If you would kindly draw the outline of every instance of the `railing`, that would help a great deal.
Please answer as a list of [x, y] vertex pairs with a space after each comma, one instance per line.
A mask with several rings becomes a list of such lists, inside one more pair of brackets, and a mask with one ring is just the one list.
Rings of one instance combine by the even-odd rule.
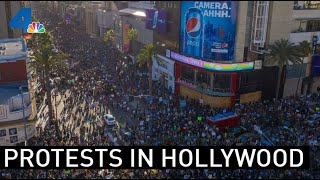
[[[17, 120], [23, 119], [23, 110], [21, 109], [22, 110], [13, 111], [9, 111], [7, 105], [1, 105], [0, 108], [0, 122], [7, 122]], [[32, 113], [32, 108], [30, 103], [24, 110], [25, 116], [25, 117], [29, 117]]]
[[2, 119], [6, 119], [7, 117], [7, 113], [6, 106], [4, 105], [0, 105], [0, 121]]
[[214, 96], [233, 96], [234, 94], [231, 89], [232, 88], [224, 88], [226, 89], [218, 88], [213, 88], [207, 87], [209, 88], [205, 88], [200, 84], [202, 83], [196, 83], [186, 79], [180, 78], [181, 79], [177, 79], [176, 82], [177, 83], [190, 88], [194, 90], [198, 91], [202, 93]]
[[297, 29], [298, 30], [294, 30], [290, 33], [297, 33], [310, 32], [319, 32], [320, 30], [320, 29], [313, 30], [309, 30]]
[[318, 4], [305, 4], [302, 6], [296, 5], [294, 6], [294, 10], [311, 10], [320, 9], [320, 3], [316, 3]]

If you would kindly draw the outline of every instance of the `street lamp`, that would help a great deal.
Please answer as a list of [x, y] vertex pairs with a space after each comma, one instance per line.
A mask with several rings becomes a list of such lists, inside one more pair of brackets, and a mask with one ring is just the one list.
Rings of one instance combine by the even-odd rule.
[[23, 116], [24, 124], [25, 138], [25, 146], [27, 146], [27, 139], [26, 124], [25, 111], [25, 107], [23, 95], [23, 88], [27, 87], [25, 86], [20, 86], [19, 89], [21, 94], [22, 102], [22, 106]]
[[55, 93], [54, 92], [55, 106], [55, 110], [56, 108], [55, 113], [56, 111], [55, 115], [56, 114], [55, 116], [57, 121], [58, 119], [57, 108], [57, 104], [56, 100], [57, 96], [57, 89], [56, 80], [54, 80], [53, 83], [54, 87], [53, 85]]

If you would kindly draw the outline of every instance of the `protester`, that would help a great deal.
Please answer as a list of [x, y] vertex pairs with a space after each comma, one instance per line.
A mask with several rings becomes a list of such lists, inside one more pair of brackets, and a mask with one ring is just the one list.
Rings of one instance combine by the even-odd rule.
[[[123, 144], [130, 145], [141, 145], [158, 146], [162, 145], [179, 146], [227, 146], [252, 145], [257, 146], [269, 144], [274, 145], [310, 145], [315, 158], [311, 158], [314, 169], [304, 170], [228, 170], [206, 169], [175, 170], [171, 169], [161, 170], [134, 169], [108, 170], [14, 170], [0, 170], [2, 174], [1, 178], [15, 179], [30, 178], [126, 178], [135, 179], [140, 178], [213, 179], [241, 178], [248, 179], [292, 178], [303, 179], [307, 178], [316, 179], [320, 178], [319, 174], [315, 174], [314, 170], [320, 166], [319, 147], [320, 132], [319, 119], [313, 117], [320, 113], [319, 93], [298, 97], [288, 97], [277, 100], [257, 102], [239, 105], [238, 110], [241, 115], [241, 127], [235, 128], [229, 128], [223, 131], [218, 128], [206, 123], [205, 119], [231, 109], [213, 108], [198, 101], [182, 97], [162, 87], [160, 83], [154, 83], [154, 93], [148, 98], [141, 97], [136, 107], [131, 107], [128, 101], [130, 96], [148, 95], [148, 77], [142, 74], [148, 70], [141, 68], [136, 72], [132, 65], [120, 51], [104, 42], [94, 39], [83, 33], [79, 32], [75, 33], [68, 25], [61, 24], [57, 26], [59, 20], [53, 16], [43, 14], [44, 18], [41, 22], [51, 21], [47, 29], [52, 31], [57, 49], [71, 56], [67, 60], [70, 73], [62, 75], [61, 80], [55, 87], [61, 95], [61, 101], [63, 108], [60, 116], [54, 120], [50, 126], [43, 129], [39, 125], [37, 135], [29, 140], [28, 144], [32, 146], [75, 146], [79, 145], [94, 146], [109, 146], [115, 144], [105, 134], [105, 125], [99, 125], [99, 119], [110, 111], [114, 113], [116, 117], [127, 122], [127, 128], [132, 134], [132, 139], [123, 139]], [[259, 136], [254, 129], [255, 125], [260, 127], [265, 136]], [[184, 100], [187, 102], [184, 108], [180, 107], [180, 102]]]

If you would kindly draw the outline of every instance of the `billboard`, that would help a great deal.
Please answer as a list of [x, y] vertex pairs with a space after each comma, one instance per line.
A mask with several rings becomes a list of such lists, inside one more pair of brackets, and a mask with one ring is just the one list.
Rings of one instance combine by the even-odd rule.
[[237, 7], [239, 2], [233, 1], [181, 1], [181, 8], [180, 31], [180, 53], [199, 58], [216, 61], [229, 61], [234, 60], [236, 25]]
[[129, 24], [124, 24], [123, 27], [123, 50], [124, 52], [128, 52], [129, 50], [129, 45], [130, 41], [128, 37], [129, 28]]
[[166, 32], [166, 11], [162, 10], [152, 9], [146, 9], [146, 29], [155, 30], [158, 32]]
[[252, 70], [254, 69], [254, 62], [233, 63], [217, 63], [209, 62], [197, 59], [190, 57], [184, 56], [177, 53], [171, 51], [171, 58], [181, 62], [184, 63], [194, 66], [202, 68], [208, 70], [212, 71], [229, 72], [237, 71]]
[[320, 76], [320, 55], [314, 55], [312, 56], [312, 60], [311, 75], [314, 76]]

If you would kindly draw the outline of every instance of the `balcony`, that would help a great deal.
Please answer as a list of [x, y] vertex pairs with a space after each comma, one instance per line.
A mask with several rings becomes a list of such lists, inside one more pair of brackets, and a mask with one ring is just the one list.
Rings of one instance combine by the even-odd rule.
[[213, 88], [207, 87], [209, 88], [205, 88], [198, 83], [192, 82], [188, 80], [181, 78], [182, 79], [177, 79], [176, 82], [177, 83], [183, 86], [190, 88], [199, 92], [205, 94], [212, 96], [218, 96], [227, 97], [234, 96], [234, 94], [231, 89], [227, 89]]
[[320, 9], [320, 3], [314, 3], [310, 4], [312, 3], [308, 4], [300, 3], [300, 4], [298, 3], [294, 5], [294, 10], [311, 10]]
[[[23, 112], [22, 99], [19, 88], [22, 85], [19, 83], [15, 83], [17, 84], [12, 84], [0, 85], [0, 124], [3, 123], [19, 120], [23, 119]], [[26, 118], [30, 116], [32, 113], [31, 100], [30, 93], [28, 92], [23, 92], [24, 108], [24, 113]]]
[[289, 39], [290, 41], [296, 44], [300, 44], [298, 43], [304, 41], [312, 42], [312, 39], [314, 35], [316, 36], [320, 36], [320, 31], [312, 32], [295, 31], [294, 31], [290, 34]]
[[320, 19], [320, 3], [314, 3], [312, 4], [300, 4], [302, 5], [295, 4], [293, 14], [293, 19], [297, 19], [295, 20], [302, 19]]

